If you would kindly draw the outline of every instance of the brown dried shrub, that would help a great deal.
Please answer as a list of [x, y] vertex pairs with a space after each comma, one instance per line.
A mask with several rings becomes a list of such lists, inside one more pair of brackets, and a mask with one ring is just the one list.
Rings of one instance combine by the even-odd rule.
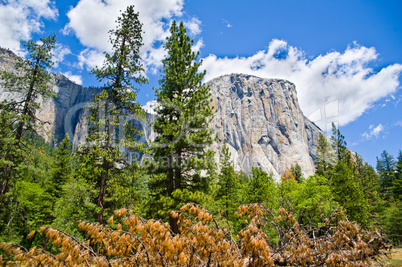
[[[334, 214], [331, 218], [322, 218], [322, 224], [314, 228], [305, 228], [297, 223], [293, 215], [282, 208], [274, 213], [260, 204], [242, 205], [235, 214], [247, 221], [248, 225], [235, 236], [206, 210], [197, 204], [187, 204], [178, 211], [172, 212], [171, 216], [177, 219], [180, 234], [175, 235], [171, 232], [168, 224], [158, 220], [144, 220], [132, 211], [125, 209], [117, 210], [108, 221], [108, 225], [101, 225], [97, 223], [81, 222], [78, 227], [89, 237], [86, 241], [82, 241], [60, 230], [45, 226], [38, 229], [59, 249], [57, 255], [39, 247], [28, 250], [18, 245], [9, 243], [0, 243], [0, 248], [6, 256], [0, 258], [0, 264], [6, 265], [37, 266], [288, 266], [364, 266], [380, 253], [384, 246], [384, 240], [378, 231], [367, 232], [345, 219], [339, 220], [341, 213]], [[265, 230], [269, 227], [274, 228], [279, 239], [279, 245], [272, 246]], [[34, 236], [36, 232], [31, 232], [30, 237]]]

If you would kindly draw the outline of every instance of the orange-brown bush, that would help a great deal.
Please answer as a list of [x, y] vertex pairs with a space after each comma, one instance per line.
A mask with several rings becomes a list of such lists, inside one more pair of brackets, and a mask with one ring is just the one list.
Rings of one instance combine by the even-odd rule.
[[[144, 220], [130, 210], [124, 209], [117, 210], [108, 221], [109, 226], [95, 223], [80, 222], [79, 229], [87, 234], [88, 240], [84, 242], [60, 230], [45, 226], [40, 229], [59, 250], [56, 255], [39, 247], [35, 247], [29, 250], [11, 243], [1, 243], [0, 246], [7, 258], [0, 257], [0, 263], [28, 266], [284, 266], [288, 265], [311, 266], [363, 266], [382, 251], [384, 245], [382, 236], [376, 231], [370, 232], [364, 231], [346, 219], [339, 221], [340, 213], [334, 214], [333, 218], [322, 218], [322, 224], [314, 228], [305, 229], [299, 225], [293, 215], [282, 208], [275, 213], [258, 204], [244, 205], [238, 208], [237, 215], [248, 224], [235, 236], [205, 209], [195, 204], [188, 204], [171, 214], [178, 222], [180, 234], [174, 235], [170, 230], [168, 224], [157, 220]], [[280, 242], [276, 246], [272, 245], [266, 232], [268, 228], [275, 230]]]

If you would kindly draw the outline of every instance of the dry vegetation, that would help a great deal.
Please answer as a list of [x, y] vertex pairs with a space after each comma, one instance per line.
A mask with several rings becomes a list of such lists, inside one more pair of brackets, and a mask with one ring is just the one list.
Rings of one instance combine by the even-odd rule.
[[[60, 230], [44, 226], [39, 231], [45, 233], [47, 238], [58, 248], [58, 253], [52, 253], [40, 247], [35, 247], [29, 250], [11, 243], [1, 243], [0, 247], [8, 257], [0, 258], [0, 262], [7, 266], [19, 263], [31, 266], [285, 266], [289, 265], [308, 266], [365, 266], [384, 248], [383, 237], [377, 232], [367, 232], [347, 220], [339, 220], [342, 214], [336, 214], [331, 218], [323, 218], [320, 227], [307, 229], [297, 223], [293, 215], [282, 208], [274, 213], [258, 204], [240, 206], [236, 214], [248, 225], [235, 235], [222, 224], [220, 218], [216, 218], [205, 209], [195, 204], [187, 204], [178, 211], [172, 213], [172, 217], [176, 219], [181, 233], [176, 235], [171, 232], [168, 224], [157, 220], [144, 220], [130, 210], [122, 209], [115, 211], [115, 215], [108, 220], [108, 225], [101, 225], [96, 223], [80, 222], [79, 229], [87, 234], [87, 241], [82, 241]], [[275, 230], [280, 242], [273, 246], [267, 234], [268, 229]], [[34, 236], [36, 232], [31, 232], [30, 237]]]

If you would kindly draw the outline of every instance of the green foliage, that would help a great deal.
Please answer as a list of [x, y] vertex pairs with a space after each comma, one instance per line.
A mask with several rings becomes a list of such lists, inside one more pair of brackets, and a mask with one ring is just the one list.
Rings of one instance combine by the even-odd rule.
[[402, 151], [400, 150], [397, 158], [398, 160], [396, 164], [395, 169], [393, 184], [393, 188], [394, 198], [399, 201], [402, 202]]
[[10, 190], [4, 196], [2, 205], [0, 205], [1, 212], [0, 221], [0, 235], [2, 240], [11, 240], [29, 245], [30, 243], [24, 238], [30, 231], [42, 225], [51, 223], [54, 217], [52, 210], [55, 199], [48, 191], [48, 182], [49, 172], [53, 162], [52, 155], [52, 150], [48, 144], [34, 133], [30, 137], [26, 136], [21, 142], [21, 146], [24, 147], [23, 153], [24, 157], [18, 165], [13, 166], [9, 174], [13, 175], [14, 178], [9, 185]]
[[220, 156], [220, 172], [218, 176], [217, 190], [215, 195], [215, 199], [218, 203], [218, 208], [223, 214], [227, 221], [229, 218], [229, 214], [233, 214], [236, 209], [241, 203], [239, 197], [239, 192], [240, 186], [238, 176], [235, 172], [231, 159], [231, 155], [228, 148], [226, 143], [224, 143]]
[[19, 142], [15, 139], [15, 135], [13, 129], [14, 114], [7, 108], [0, 110], [0, 167], [1, 168], [0, 175], [0, 210], [4, 208], [2, 204], [5, 200], [5, 194], [7, 193], [9, 186], [15, 183], [16, 178], [10, 179], [16, 176], [16, 174], [14, 169], [19, 163], [23, 161], [23, 154], [26, 150], [21, 150], [17, 144]]
[[323, 216], [327, 216], [333, 213], [339, 207], [338, 203], [334, 201], [334, 197], [331, 191], [328, 179], [323, 176], [317, 175], [309, 177], [299, 188], [297, 196], [296, 206], [294, 211], [298, 219], [299, 224], [307, 227], [311, 229], [318, 224]]
[[53, 199], [51, 195], [46, 191], [44, 187], [37, 183], [25, 181], [19, 181], [16, 186], [16, 191], [18, 195], [17, 200], [19, 204], [19, 208], [23, 210], [26, 215], [25, 222], [25, 227], [32, 230], [38, 228], [43, 225], [48, 224], [52, 221], [53, 217], [52, 212], [53, 203]]
[[96, 213], [100, 212], [93, 200], [96, 199], [97, 191], [94, 185], [89, 183], [84, 179], [78, 176], [76, 177], [71, 177], [67, 183], [62, 186], [61, 196], [57, 201], [54, 208], [55, 219], [53, 223], [53, 226], [73, 234], [80, 236], [77, 225], [77, 221], [84, 220], [93, 221]]
[[383, 206], [380, 196], [380, 183], [378, 174], [375, 171], [373, 167], [363, 162], [360, 156], [356, 156], [355, 167], [353, 171], [354, 173], [354, 177], [364, 195], [364, 198], [368, 200], [370, 212], [372, 217], [377, 215], [374, 215], [379, 212], [381, 204]]
[[265, 172], [255, 167], [253, 167], [251, 172], [251, 176], [249, 177], [249, 181], [246, 188], [245, 201], [244, 203], [264, 203], [271, 207], [272, 207], [272, 203], [275, 198], [275, 185], [273, 180], [272, 175], [268, 174]]
[[315, 161], [316, 171], [315, 173], [319, 175], [324, 176], [328, 178], [332, 175], [331, 174], [332, 169], [336, 162], [336, 160], [335, 156], [333, 152], [333, 149], [330, 143], [324, 135], [324, 134], [320, 133], [319, 136], [318, 144], [317, 148]]
[[381, 187], [381, 191], [385, 198], [389, 198], [392, 195], [393, 183], [395, 172], [395, 162], [394, 157], [384, 150], [379, 159], [377, 156], [377, 166], [376, 168], [379, 174], [380, 178]]
[[337, 161], [341, 161], [345, 164], [349, 164], [350, 160], [351, 157], [350, 152], [346, 147], [347, 143], [344, 136], [340, 133], [340, 130], [336, 127], [334, 123], [332, 123], [332, 138], [331, 136], [332, 141], [332, 145], [335, 151], [337, 159]]
[[71, 177], [73, 173], [73, 158], [71, 148], [72, 146], [68, 134], [66, 134], [65, 137], [59, 145], [55, 150], [54, 157], [54, 163], [51, 170], [50, 180], [48, 186], [53, 194], [56, 198], [60, 198], [61, 194], [62, 187]]
[[304, 179], [303, 176], [302, 170], [300, 165], [297, 162], [295, 165], [291, 165], [291, 167], [290, 171], [292, 172], [293, 176], [296, 180], [297, 182], [302, 183]]
[[388, 237], [394, 244], [398, 245], [402, 244], [402, 202], [398, 201], [394, 201], [396, 202], [391, 203], [391, 205], [385, 209], [381, 216], [381, 223], [384, 230]]
[[370, 215], [369, 212], [369, 204], [357, 182], [356, 182], [352, 172], [345, 164], [339, 161], [334, 168], [333, 174], [330, 185], [332, 191], [334, 195], [334, 200], [338, 202], [345, 211], [346, 215], [353, 221], [355, 221], [362, 225], [366, 225], [370, 222], [368, 220]]

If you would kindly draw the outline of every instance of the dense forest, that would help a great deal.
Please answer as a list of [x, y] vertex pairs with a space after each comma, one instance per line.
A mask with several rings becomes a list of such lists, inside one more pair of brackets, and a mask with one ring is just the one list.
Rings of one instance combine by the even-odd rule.
[[[348, 149], [345, 138], [333, 124], [332, 137], [320, 135], [315, 162], [316, 173], [305, 178], [299, 165], [289, 166], [280, 181], [275, 181], [270, 174], [253, 167], [250, 174], [235, 171], [227, 145], [221, 150], [219, 163], [214, 163], [214, 153], [208, 148], [214, 141], [213, 131], [207, 126], [215, 113], [210, 104], [211, 93], [202, 80], [205, 74], [197, 71], [201, 63], [192, 48], [193, 42], [187, 35], [183, 23], [172, 22], [169, 36], [164, 44], [166, 51], [159, 88], [155, 89], [157, 105], [153, 128], [156, 134], [155, 140], [148, 144], [137, 142], [141, 133], [135, 126], [135, 122], [122, 119], [133, 114], [145, 120], [145, 113], [136, 101], [136, 93], [147, 80], [144, 76], [139, 51], [142, 44], [142, 26], [134, 9], [132, 5], [118, 17], [116, 29], [109, 31], [114, 52], [105, 54], [104, 65], [91, 71], [104, 86], [86, 112], [89, 131], [85, 144], [73, 148], [68, 135], [53, 149], [36, 132], [41, 125], [35, 116], [38, 105], [35, 101], [39, 96], [46, 98], [55, 96], [51, 90], [50, 77], [55, 36], [25, 43], [28, 54], [27, 58], [16, 61], [13, 72], [1, 72], [1, 86], [21, 94], [23, 99], [2, 101], [0, 107], [0, 263], [27, 266], [236, 266], [310, 265], [345, 266], [349, 264], [363, 266], [389, 245], [400, 245], [402, 240], [402, 151], [395, 157], [384, 151], [377, 159], [376, 169], [364, 162], [362, 158]], [[128, 155], [133, 152], [137, 155], [134, 159]]]

